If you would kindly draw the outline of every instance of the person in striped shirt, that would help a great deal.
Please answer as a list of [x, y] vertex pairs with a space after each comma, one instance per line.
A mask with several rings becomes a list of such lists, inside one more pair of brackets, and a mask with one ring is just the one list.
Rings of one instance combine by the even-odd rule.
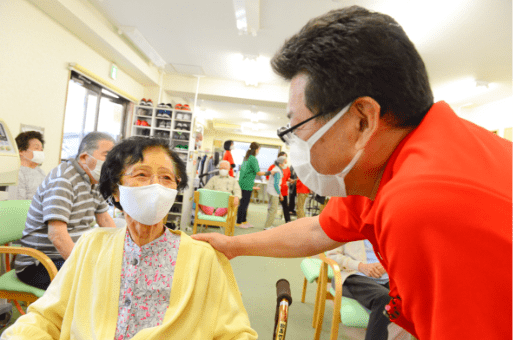
[[[56, 267], [60, 269], [70, 254], [75, 244], [82, 234], [89, 230], [92, 223], [95, 219], [100, 227], [115, 227], [114, 221], [108, 213], [108, 206], [98, 189], [98, 183], [103, 163], [108, 153], [114, 145], [115, 141], [110, 135], [100, 132], [91, 132], [82, 139], [76, 158], [63, 162], [51, 171], [39, 187], [33, 199], [29, 210], [23, 235], [20, 241], [22, 246], [37, 249], [43, 252], [55, 263]], [[41, 289], [46, 289], [50, 283], [49, 275], [43, 265], [31, 257], [23, 255], [17, 255], [15, 262], [15, 271], [18, 278], [23, 282]]]

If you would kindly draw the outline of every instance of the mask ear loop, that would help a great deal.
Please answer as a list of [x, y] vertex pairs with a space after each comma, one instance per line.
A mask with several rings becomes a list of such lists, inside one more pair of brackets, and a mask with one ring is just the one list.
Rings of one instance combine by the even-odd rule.
[[351, 106], [353, 102], [351, 102], [338, 113], [329, 121], [325, 124], [308, 139], [307, 142], [310, 148], [338, 121], [349, 109]]

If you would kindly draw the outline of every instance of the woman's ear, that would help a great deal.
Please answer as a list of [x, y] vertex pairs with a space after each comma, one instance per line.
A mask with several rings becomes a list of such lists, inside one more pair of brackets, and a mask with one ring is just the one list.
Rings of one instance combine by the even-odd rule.
[[120, 202], [119, 194], [119, 190], [117, 188], [114, 192], [113, 190], [112, 197], [115, 200], [113, 201]]
[[359, 120], [359, 129], [358, 136], [356, 140], [355, 148], [358, 150], [363, 149], [371, 138], [378, 128], [380, 121], [380, 106], [373, 98], [369, 97], [361, 97], [356, 99], [353, 106]]

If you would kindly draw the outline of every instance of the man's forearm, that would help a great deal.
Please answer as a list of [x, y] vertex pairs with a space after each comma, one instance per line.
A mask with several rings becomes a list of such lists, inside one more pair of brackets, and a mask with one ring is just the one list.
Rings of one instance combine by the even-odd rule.
[[343, 244], [330, 239], [325, 233], [320, 226], [318, 217], [309, 217], [300, 219], [272, 229], [261, 232], [238, 236], [231, 238], [231, 242], [234, 242], [236, 256], [259, 256], [288, 258], [312, 256], [331, 249], [338, 247]]
[[74, 242], [68, 232], [66, 223], [61, 222], [64, 226], [61, 225], [57, 226], [53, 226], [49, 224], [48, 236], [50, 240], [62, 257], [66, 260], [70, 255], [74, 246]]
[[95, 215], [97, 223], [98, 223], [99, 227], [110, 227], [114, 228], [116, 227], [115, 223], [113, 219], [108, 213], [109, 212], [103, 212], [105, 213], [97, 214]]

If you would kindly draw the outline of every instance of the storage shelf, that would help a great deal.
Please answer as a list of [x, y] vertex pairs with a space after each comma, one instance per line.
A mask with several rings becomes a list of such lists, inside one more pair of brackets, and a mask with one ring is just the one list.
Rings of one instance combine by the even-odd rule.
[[157, 117], [157, 116], [154, 118], [161, 120], [169, 120], [169, 121], [173, 119], [165, 117]]
[[167, 128], [159, 128], [157, 127], [153, 129], [157, 130], [164, 131], [170, 132], [171, 130]]
[[137, 128], [146, 129], [150, 129], [153, 127], [149, 126], [133, 125], [133, 127]]
[[181, 213], [169, 212], [168, 215], [181, 216], [182, 214]]
[[191, 120], [185, 120], [175, 119], [175, 121], [180, 122], [184, 122], [191, 123]]

